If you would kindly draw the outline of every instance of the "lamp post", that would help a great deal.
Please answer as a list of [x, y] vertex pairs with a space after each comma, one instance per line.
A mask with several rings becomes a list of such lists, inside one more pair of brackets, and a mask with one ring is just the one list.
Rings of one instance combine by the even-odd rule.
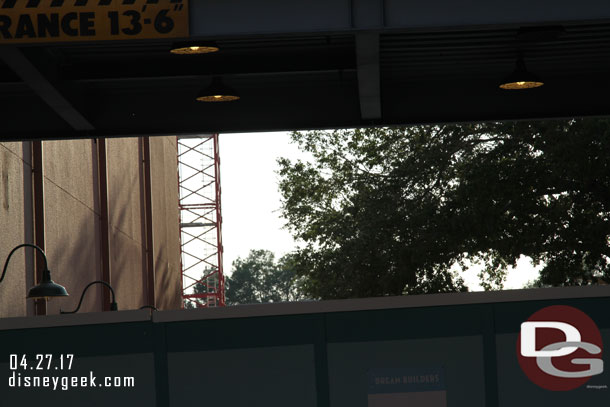
[[24, 243], [15, 247], [8, 256], [4, 265], [3, 271], [0, 277], [0, 283], [2, 282], [5, 276], [11, 256], [19, 249], [23, 247], [32, 247], [42, 254], [44, 261], [44, 268], [41, 283], [32, 287], [31, 287], [26, 298], [44, 298], [47, 300], [53, 297], [61, 297], [69, 295], [64, 287], [54, 282], [51, 278], [50, 270], [49, 270], [46, 256], [43, 250], [36, 245]]
[[81, 296], [80, 300], [76, 309], [72, 311], [64, 311], [60, 309], [60, 314], [72, 314], [77, 312], [80, 308], [86, 292], [88, 288], [95, 284], [101, 284], [107, 287], [111, 291], [112, 297], [112, 302], [110, 305], [110, 311], [118, 311], [118, 306], [115, 300], [115, 294], [113, 289], [110, 284], [104, 281], [97, 280], [88, 284], [84, 289]]

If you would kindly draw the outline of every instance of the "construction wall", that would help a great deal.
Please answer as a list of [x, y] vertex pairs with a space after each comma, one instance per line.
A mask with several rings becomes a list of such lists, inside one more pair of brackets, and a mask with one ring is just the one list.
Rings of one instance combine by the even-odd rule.
[[[32, 219], [25, 219], [26, 213], [24, 204], [30, 197], [31, 192], [24, 188], [23, 175], [25, 171], [31, 173], [31, 167], [29, 163], [29, 157], [24, 158], [23, 144], [18, 142], [0, 143], [0, 260], [2, 267], [11, 249], [25, 241], [27, 231], [25, 225]], [[26, 260], [25, 249], [12, 255], [10, 263], [10, 268], [7, 272], [3, 281], [0, 285], [0, 316], [18, 316], [27, 315], [25, 298], [29, 285], [26, 271]], [[32, 279], [30, 267], [30, 280]], [[31, 216], [31, 210], [27, 215]]]
[[154, 244], [155, 276], [155, 295], [157, 299], [157, 306], [161, 309], [176, 309], [181, 307], [181, 293], [182, 283], [181, 279], [180, 244], [180, 236], [177, 192], [178, 188], [177, 157], [176, 137], [150, 138], [151, 162], [158, 164], [151, 166], [153, 221], [153, 235], [157, 242], [161, 241], [165, 244]]
[[[97, 161], [95, 157], [95, 143], [91, 140], [77, 140], [73, 141], [57, 141], [43, 142], [44, 210], [45, 249], [54, 281], [66, 287], [71, 296], [66, 298], [54, 299], [48, 302], [47, 314], [58, 314], [60, 306], [63, 310], [71, 310], [76, 307], [82, 290], [88, 282], [101, 279], [100, 268], [100, 220], [99, 197], [97, 191]], [[82, 305], [82, 311], [100, 311], [101, 298], [100, 287], [93, 287], [87, 292]]]
[[[93, 280], [108, 280], [115, 289], [119, 309], [134, 309], [154, 303], [159, 309], [176, 309], [181, 307], [181, 281], [178, 233], [179, 221], [177, 192], [176, 137], [161, 137], [150, 140], [151, 208], [146, 210], [146, 166], [143, 139], [108, 139], [101, 143], [94, 139], [42, 142], [44, 220], [36, 219], [34, 206], [42, 201], [35, 196], [36, 186], [32, 176], [31, 143], [0, 143], [0, 257], [2, 264], [11, 249], [21, 243], [36, 243], [37, 222], [43, 223], [45, 249], [54, 281], [66, 287], [71, 296], [48, 301], [45, 314], [58, 314], [60, 309], [71, 310], [75, 308], [86, 285]], [[12, 257], [5, 279], [0, 285], [0, 317], [34, 315], [42, 311], [24, 298], [34, 279], [34, 255], [32, 249], [22, 249]], [[79, 312], [103, 311], [108, 291], [99, 284], [88, 290]], [[154, 274], [149, 273], [147, 257], [151, 252]], [[152, 247], [147, 251], [147, 232], [152, 231]], [[155, 286], [154, 299], [150, 298], [149, 282]], [[105, 165], [99, 151], [101, 145], [105, 152]], [[104, 184], [102, 171], [106, 174], [106, 189]], [[105, 238], [108, 249], [104, 251]], [[105, 261], [108, 271], [104, 272]]]
[[[610, 342], [610, 285], [486, 292], [435, 294], [343, 300], [261, 304], [161, 312], [129, 311], [0, 320], [0, 390], [3, 406], [35, 406], [42, 400], [50, 406], [144, 406], [185, 407], [205, 396], [205, 405], [287, 407], [371, 407], [375, 406], [478, 407], [552, 406], [557, 407], [608, 407], [609, 370], [584, 378], [561, 378], [566, 389], [574, 379], [579, 388], [568, 391], [550, 391], [538, 386], [522, 368], [516, 345], [520, 335], [521, 324], [547, 306], [562, 306], [565, 311], [586, 315], [592, 325], [588, 330], [582, 329], [582, 340], [600, 346]], [[44, 387], [11, 385], [10, 378], [49, 377], [50, 370], [36, 371], [10, 361], [9, 354], [30, 355], [33, 349], [39, 354], [75, 354], [74, 363], [67, 374], [72, 377], [97, 377], [98, 389], [77, 386], [55, 391]], [[133, 378], [133, 386], [98, 388], [104, 376]], [[608, 363], [608, 353], [588, 354], [584, 363]], [[541, 342], [563, 339], [559, 334], [540, 338]], [[540, 371], [547, 383], [557, 383], [549, 379]], [[577, 323], [568, 316], [566, 322]]]
[[[110, 269], [111, 281], [116, 291], [117, 301], [122, 309], [135, 309], [148, 304], [146, 285], [146, 263], [145, 258], [146, 252], [144, 198], [145, 191], [143, 187], [143, 174], [141, 142], [138, 138], [122, 139], [107, 140], [108, 207], [109, 215], [109, 233]], [[166, 242], [158, 242], [164, 246]]]

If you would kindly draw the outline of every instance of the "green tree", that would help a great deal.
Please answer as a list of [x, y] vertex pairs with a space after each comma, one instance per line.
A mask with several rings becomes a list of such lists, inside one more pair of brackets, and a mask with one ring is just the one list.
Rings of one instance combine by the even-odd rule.
[[501, 288], [507, 268], [514, 265], [521, 255], [530, 256], [535, 263], [544, 262], [539, 285], [589, 284], [599, 278], [609, 280], [610, 182], [610, 121], [596, 118], [557, 121], [513, 122], [323, 131], [295, 132], [292, 136], [302, 149], [312, 154], [312, 162], [280, 160], [280, 190], [282, 194], [282, 213], [292, 234], [304, 244], [294, 255], [294, 268], [303, 277], [305, 292], [315, 298], [343, 298], [465, 290], [463, 283], [450, 269], [455, 263], [483, 262], [485, 270], [479, 275], [486, 289]]
[[294, 260], [291, 255], [284, 256], [277, 261], [273, 253], [266, 250], [251, 250], [246, 259], [239, 258], [233, 262], [233, 270], [231, 276], [226, 278], [226, 301], [227, 305], [292, 301], [296, 301], [305, 298], [302, 292], [300, 279], [296, 276], [293, 265]]

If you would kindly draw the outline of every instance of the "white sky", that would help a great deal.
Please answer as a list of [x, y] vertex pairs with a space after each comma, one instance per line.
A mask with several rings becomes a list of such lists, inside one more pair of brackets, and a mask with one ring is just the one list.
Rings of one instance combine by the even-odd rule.
[[[307, 159], [307, 155], [299, 150], [296, 145], [290, 143], [289, 133], [285, 132], [270, 133], [221, 134], [219, 138], [222, 195], [221, 200], [223, 221], [222, 229], [224, 252], [224, 269], [226, 275], [230, 275], [232, 262], [239, 257], [245, 257], [251, 249], [264, 249], [272, 251], [278, 258], [294, 249], [296, 245], [289, 232], [282, 228], [284, 222], [279, 213], [280, 203], [280, 194], [278, 190], [277, 158], [284, 157], [291, 159]], [[526, 258], [522, 258], [514, 271], [510, 272], [504, 285], [505, 289], [521, 288], [525, 283], [536, 278], [537, 273]], [[481, 289], [478, 284], [477, 269], [471, 268], [462, 275], [471, 291]]]
[[222, 229], [224, 252], [224, 264], [225, 274], [230, 274], [232, 262], [239, 257], [245, 258], [251, 249], [264, 249], [272, 251], [278, 258], [294, 249], [295, 245], [290, 233], [282, 228], [285, 221], [279, 217], [280, 195], [278, 189], [277, 158], [284, 157], [293, 159], [307, 157], [296, 146], [290, 143], [289, 133], [270, 133], [224, 134], [219, 135], [221, 186], [221, 207], [223, 220]]

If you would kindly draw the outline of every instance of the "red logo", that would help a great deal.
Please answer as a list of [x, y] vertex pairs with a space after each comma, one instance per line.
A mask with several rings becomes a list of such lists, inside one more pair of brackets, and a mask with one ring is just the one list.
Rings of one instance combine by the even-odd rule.
[[585, 313], [573, 307], [567, 306], [550, 306], [542, 309], [530, 316], [526, 322], [522, 323], [517, 345], [517, 353], [518, 361], [523, 371], [529, 379], [537, 385], [545, 389], [555, 391], [565, 391], [572, 390], [585, 384], [592, 376], [603, 373], [603, 362], [602, 357], [603, 345], [600, 332], [594, 321]]

